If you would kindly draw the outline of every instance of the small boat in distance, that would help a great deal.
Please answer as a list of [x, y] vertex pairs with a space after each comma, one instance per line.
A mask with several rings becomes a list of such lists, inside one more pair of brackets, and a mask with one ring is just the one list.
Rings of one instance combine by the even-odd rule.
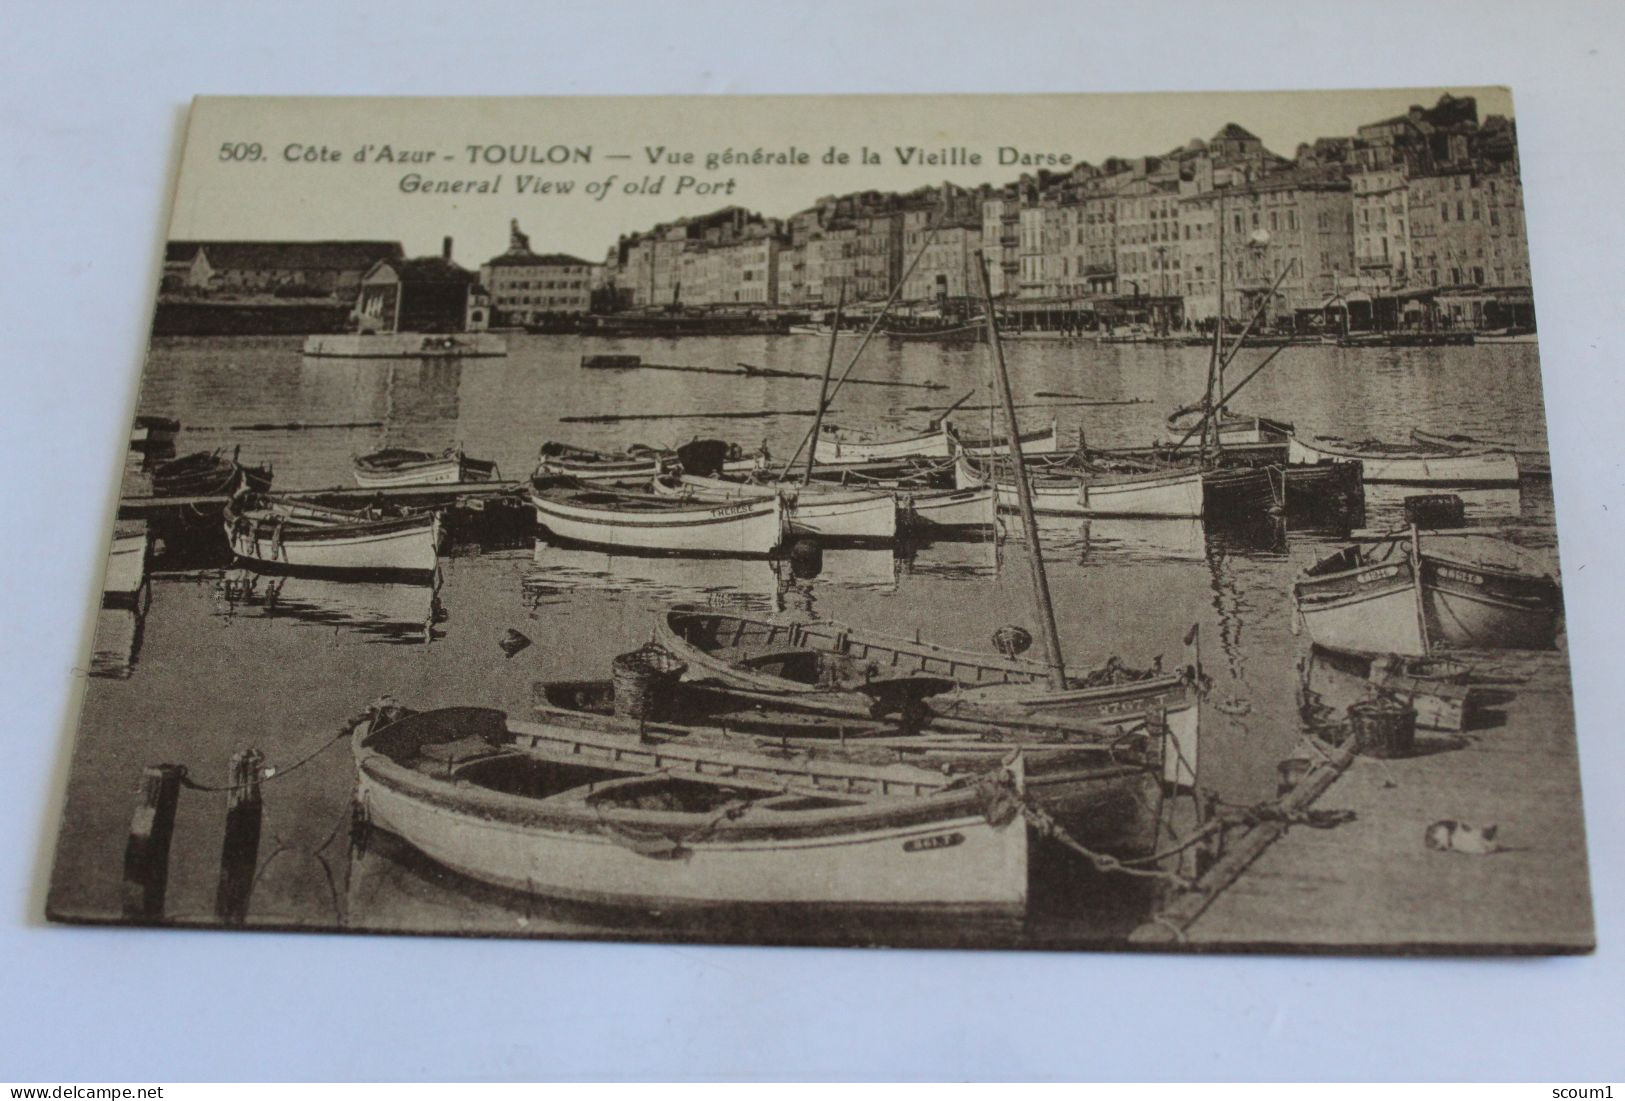
[[226, 505], [224, 527], [232, 555], [260, 570], [342, 576], [373, 575], [405, 577], [431, 575], [437, 570], [442, 531], [438, 511], [403, 510], [394, 515], [384, 515], [381, 510], [353, 511], [330, 508], [294, 499], [239, 496]]
[[467, 457], [458, 446], [438, 454], [402, 448], [385, 448], [353, 459], [354, 475], [358, 485], [368, 489], [396, 486], [440, 485], [490, 481], [497, 476], [496, 463]]
[[1315, 643], [1336, 649], [1426, 657], [1436, 646], [1484, 649], [1553, 649], [1561, 607], [1561, 588], [1545, 559], [1503, 539], [1469, 534], [1422, 532], [1413, 527], [1408, 533], [1350, 545], [1310, 566], [1293, 588], [1298, 620]]
[[1310, 442], [1296, 433], [1289, 438], [1289, 463], [1310, 464], [1326, 461], [1361, 461], [1363, 468], [1363, 480], [1369, 483], [1390, 483], [1448, 485], [1468, 487], [1516, 486], [1520, 478], [1519, 459], [1513, 452], [1490, 447], [1459, 449], [1413, 443], [1409, 445], [1368, 441], [1354, 442], [1328, 437], [1316, 437]]
[[700, 502], [595, 487], [533, 486], [530, 496], [538, 524], [557, 540], [586, 546], [667, 554], [765, 557], [783, 543], [788, 529], [786, 511], [777, 493], [766, 499], [722, 503]]
[[600, 732], [582, 723], [520, 722], [487, 708], [453, 708], [414, 714], [378, 714], [356, 726], [350, 738], [357, 771], [356, 804], [365, 808], [366, 823], [395, 835], [445, 867], [474, 879], [520, 892], [583, 903], [683, 911], [757, 906], [803, 910], [937, 912], [1017, 918], [1026, 910], [1028, 884], [1028, 829], [1015, 801], [985, 799], [977, 789], [931, 770], [902, 764], [870, 765], [661, 741], [649, 744], [620, 732]]
[[574, 479], [578, 481], [611, 484], [646, 484], [661, 473], [669, 462], [669, 455], [651, 448], [635, 446], [619, 454], [590, 450], [556, 442], [547, 442], [541, 449], [534, 477], [539, 478], [556, 477]]
[[1485, 440], [1463, 434], [1443, 434], [1413, 429], [1411, 435], [1414, 442], [1420, 446], [1451, 451], [1459, 453], [1485, 450], [1513, 452], [1517, 455], [1520, 474], [1550, 477], [1550, 460], [1545, 452], [1521, 449], [1509, 442]]
[[273, 478], [270, 466], [245, 466], [238, 462], [238, 452], [235, 447], [228, 457], [224, 449], [196, 452], [168, 461], [157, 467], [152, 474], [153, 495], [165, 497], [224, 496], [242, 490], [261, 493], [270, 489]]
[[823, 483], [791, 483], [761, 484], [685, 474], [666, 474], [654, 480], [652, 488], [655, 495], [700, 502], [761, 501], [778, 495], [785, 501], [790, 532], [841, 540], [888, 542], [895, 540], [898, 526], [898, 503], [890, 490], [843, 489]]
[[[953, 425], [945, 421], [919, 434], [891, 439], [879, 439], [868, 434], [832, 425], [822, 425], [816, 445], [815, 462], [827, 466], [882, 462], [914, 458], [948, 459], [961, 451], [979, 457], [1008, 454], [1010, 449], [1008, 436], [984, 437], [961, 434]], [[1057, 425], [1053, 419], [1047, 428], [1021, 433], [1020, 442], [1025, 455], [1052, 455], [1061, 451]]]

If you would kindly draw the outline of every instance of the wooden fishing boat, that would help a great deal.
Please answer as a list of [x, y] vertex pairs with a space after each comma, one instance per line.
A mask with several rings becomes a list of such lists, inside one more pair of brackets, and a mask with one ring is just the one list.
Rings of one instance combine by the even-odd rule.
[[945, 424], [917, 434], [893, 439], [880, 439], [837, 426], [821, 425], [815, 445], [814, 461], [821, 465], [833, 465], [882, 462], [915, 457], [947, 459], [954, 453], [952, 434]]
[[813, 535], [836, 540], [887, 542], [895, 540], [898, 524], [898, 504], [893, 494], [885, 490], [844, 490], [821, 483], [786, 483], [764, 484], [682, 474], [666, 474], [653, 481], [654, 494], [699, 502], [760, 501], [777, 496], [785, 502], [787, 526], [792, 533]]
[[432, 575], [437, 567], [442, 533], [439, 512], [426, 510], [402, 510], [386, 516], [381, 509], [362, 512], [325, 507], [292, 498], [236, 497], [226, 506], [224, 523], [227, 541], [234, 556], [260, 570], [351, 576], [377, 575], [400, 576]]
[[[956, 453], [962, 451], [976, 458], [985, 458], [992, 455], [1007, 456], [1010, 452], [1009, 436], [977, 436], [964, 434], [950, 423], [949, 429], [952, 434]], [[1024, 455], [1044, 456], [1058, 454], [1061, 450], [1057, 423], [1053, 418], [1048, 428], [1020, 433], [1019, 440]]]
[[1470, 729], [1482, 706], [1483, 692], [1471, 684], [1471, 667], [1459, 661], [1337, 650], [1315, 644], [1301, 666], [1304, 709], [1315, 709], [1320, 717], [1340, 716], [1350, 704], [1380, 696], [1400, 701], [1415, 712], [1417, 727], [1458, 732]]
[[150, 542], [145, 522], [120, 523], [113, 537], [104, 578], [103, 604], [116, 605], [136, 603], [143, 588], [147, 582], [147, 569], [150, 550]]
[[687, 665], [692, 679], [707, 678], [773, 705], [862, 719], [900, 709], [915, 709], [923, 723], [939, 730], [987, 736], [990, 723], [1014, 730], [1058, 731], [1096, 738], [1102, 730], [1126, 731], [1150, 722], [1168, 731], [1172, 751], [1164, 754], [1167, 781], [1187, 784], [1197, 761], [1199, 671], [1132, 670], [1114, 661], [1086, 675], [1069, 677], [1065, 689], [1047, 686], [1048, 667], [1038, 662], [959, 649], [826, 621], [779, 623], [767, 618], [682, 604], [668, 609], [656, 623], [655, 641]]
[[163, 463], [152, 472], [153, 495], [170, 497], [213, 496], [229, 495], [241, 489], [256, 492], [267, 492], [272, 482], [272, 472], [269, 466], [244, 466], [238, 462], [238, 453], [235, 448], [229, 456], [222, 450], [200, 451]]
[[998, 525], [994, 486], [987, 484], [964, 488], [936, 489], [899, 489], [897, 499], [900, 522], [908, 529], [918, 531], [965, 531], [995, 529]]
[[1153, 824], [1145, 820], [1144, 807], [1155, 801], [1161, 769], [1162, 741], [1145, 734], [1123, 737], [1111, 731], [1091, 740], [1053, 731], [1010, 731], [989, 723], [983, 733], [957, 734], [910, 728], [896, 720], [842, 718], [785, 708], [712, 682], [674, 682], [658, 716], [646, 715], [643, 697], [629, 710], [613, 681], [540, 682], [533, 686], [533, 719], [552, 726], [617, 734], [633, 742], [675, 741], [690, 747], [711, 746], [773, 755], [788, 760], [884, 765], [904, 763], [923, 767], [939, 778], [978, 777], [997, 772], [1011, 756], [1013, 745], [1020, 746], [1025, 796], [1061, 821], [1086, 844], [1119, 854], [1151, 850]]
[[[1278, 500], [1270, 468], [1203, 468], [1194, 464], [1158, 469], [1111, 469], [1109, 464], [1100, 464], [1095, 469], [1075, 468], [1074, 472], [1028, 477], [1035, 514], [1053, 516], [1139, 518], [1216, 516], [1230, 520], [1271, 509]], [[956, 485], [962, 489], [990, 483], [991, 476], [962, 455], [955, 466]], [[995, 482], [1000, 510], [1015, 511], [1019, 502], [1015, 483], [1001, 478]]]
[[603, 489], [560, 487], [533, 487], [530, 496], [540, 526], [556, 539], [587, 546], [689, 555], [766, 556], [783, 543], [788, 529], [783, 503], [777, 494], [763, 500], [743, 500], [720, 504]]
[[1356, 460], [1361, 461], [1364, 481], [1372, 483], [1394, 483], [1466, 486], [1516, 486], [1520, 475], [1518, 457], [1512, 452], [1492, 449], [1454, 450], [1445, 448], [1398, 445], [1369, 441], [1357, 443], [1320, 437], [1309, 443], [1302, 436], [1294, 435], [1289, 439], [1289, 460], [1292, 464]]
[[648, 448], [634, 448], [620, 454], [604, 453], [553, 442], [543, 445], [534, 475], [536, 479], [551, 478], [564, 478], [593, 483], [634, 485], [647, 483], [662, 472], [670, 462], [671, 455]]
[[[1221, 447], [1256, 445], [1284, 444], [1294, 431], [1294, 426], [1290, 423], [1265, 417], [1241, 414], [1226, 409], [1220, 419], [1219, 442]], [[1168, 430], [1182, 435], [1200, 425], [1202, 409], [1198, 407], [1179, 410], [1167, 419]]]
[[1310, 567], [1293, 587], [1299, 621], [1314, 642], [1338, 649], [1425, 657], [1434, 646], [1477, 648], [1552, 649], [1561, 610], [1560, 585], [1540, 557], [1504, 540], [1486, 536], [1425, 533], [1412, 529], [1410, 534], [1347, 546]]
[[451, 448], [439, 454], [400, 448], [386, 448], [353, 459], [354, 475], [358, 485], [368, 488], [379, 488], [395, 486], [440, 485], [489, 481], [497, 475], [496, 463], [467, 457], [460, 448]]
[[804, 910], [894, 910], [1020, 916], [1028, 898], [1028, 831], [1017, 804], [915, 766], [809, 760], [635, 737], [583, 728], [584, 723], [525, 723], [486, 709], [454, 708], [401, 717], [379, 716], [357, 725], [351, 737], [357, 772], [356, 802], [369, 825], [393, 833], [440, 864], [477, 880], [532, 894], [598, 905], [669, 909], [760, 906]]
[[1439, 434], [1413, 428], [1411, 435], [1414, 442], [1420, 446], [1460, 453], [1486, 450], [1511, 452], [1517, 455], [1520, 475], [1550, 476], [1550, 458], [1543, 452], [1520, 449], [1508, 442], [1489, 441], [1462, 434]]

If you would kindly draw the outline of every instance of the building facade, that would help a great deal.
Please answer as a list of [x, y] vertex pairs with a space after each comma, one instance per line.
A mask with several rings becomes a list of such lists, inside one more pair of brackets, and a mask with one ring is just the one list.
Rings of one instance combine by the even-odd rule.
[[500, 318], [513, 323], [530, 323], [548, 315], [579, 315], [591, 311], [596, 264], [565, 254], [536, 254], [531, 249], [529, 239], [513, 220], [510, 224], [510, 244], [508, 250], [482, 264], [479, 279], [491, 298], [492, 306]]

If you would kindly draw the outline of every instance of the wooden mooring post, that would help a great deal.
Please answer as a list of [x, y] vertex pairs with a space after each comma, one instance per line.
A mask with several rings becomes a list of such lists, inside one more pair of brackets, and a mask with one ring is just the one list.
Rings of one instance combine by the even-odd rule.
[[1180, 892], [1149, 921], [1134, 931], [1129, 938], [1130, 944], [1148, 946], [1176, 944], [1183, 940], [1185, 932], [1220, 894], [1237, 881], [1252, 863], [1287, 831], [1289, 817], [1310, 807], [1352, 763], [1354, 755], [1350, 749], [1327, 749], [1297, 784], [1277, 803], [1281, 815], [1252, 825], [1232, 847], [1221, 843], [1222, 849], [1190, 889]]
[[217, 918], [226, 925], [241, 925], [245, 921], [256, 875], [263, 810], [260, 782], [264, 757], [257, 749], [247, 749], [233, 755], [229, 765], [226, 795], [226, 814], [215, 906]]
[[169, 764], [147, 766], [143, 772], [138, 801], [131, 822], [125, 853], [123, 883], [123, 913], [127, 919], [154, 922], [163, 920], [170, 849], [184, 766]]

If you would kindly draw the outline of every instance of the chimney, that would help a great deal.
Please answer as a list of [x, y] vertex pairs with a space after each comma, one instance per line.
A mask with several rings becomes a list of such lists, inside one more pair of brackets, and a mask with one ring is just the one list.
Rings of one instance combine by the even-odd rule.
[[442, 260], [451, 261], [453, 248], [453, 239], [450, 235], [443, 237], [442, 254]]

